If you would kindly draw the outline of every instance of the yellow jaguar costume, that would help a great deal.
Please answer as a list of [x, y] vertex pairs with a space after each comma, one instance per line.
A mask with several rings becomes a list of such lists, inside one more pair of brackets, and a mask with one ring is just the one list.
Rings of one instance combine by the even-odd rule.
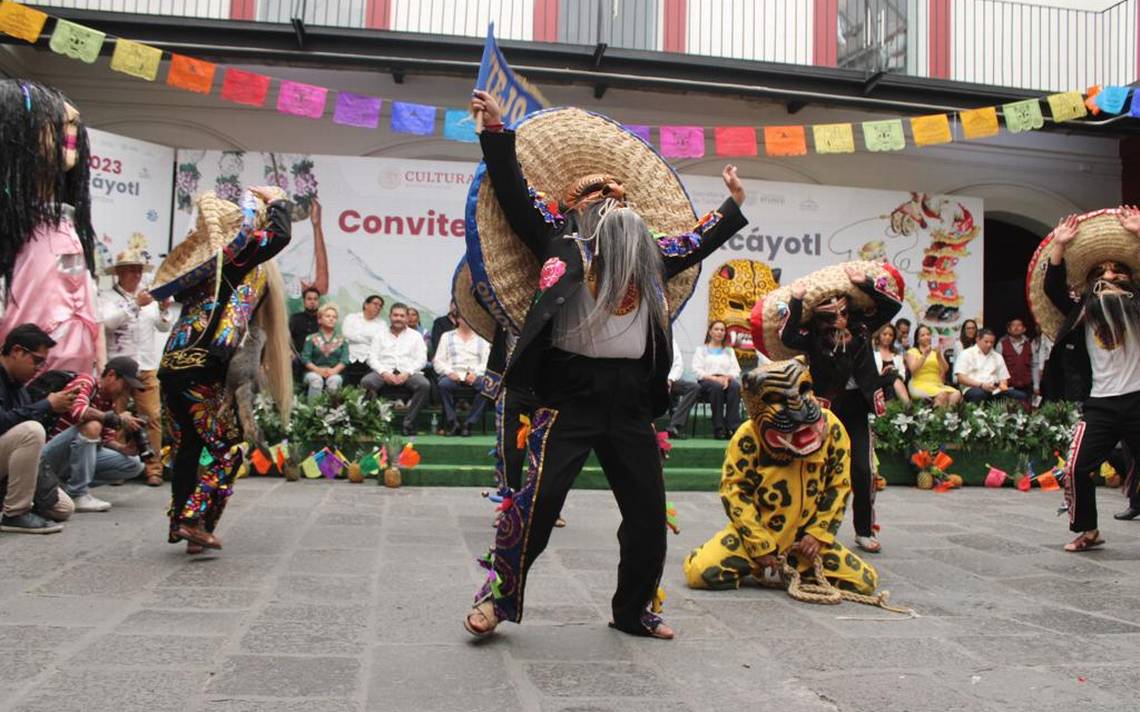
[[836, 540], [850, 494], [849, 439], [837, 417], [821, 407], [812, 392], [812, 384], [805, 359], [801, 358], [771, 363], [747, 373], [743, 379], [743, 395], [750, 418], [736, 431], [726, 453], [719, 493], [730, 522], [706, 543], [690, 553], [683, 565], [688, 586], [700, 589], [737, 589], [746, 576], [762, 574], [764, 557], [783, 555], [802, 573], [810, 573], [813, 565], [795, 552], [792, 547], [807, 534], [818, 540], [825, 577], [837, 587], [869, 595], [877, 588], [877, 572]]

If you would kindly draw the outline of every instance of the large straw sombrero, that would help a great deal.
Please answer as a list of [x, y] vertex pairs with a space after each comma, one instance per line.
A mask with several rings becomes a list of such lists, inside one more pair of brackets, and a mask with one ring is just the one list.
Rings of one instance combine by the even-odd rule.
[[[850, 300], [852, 310], [865, 310], [874, 307], [873, 300], [850, 280], [845, 269], [851, 267], [861, 270], [876, 283], [876, 287], [894, 295], [901, 300], [905, 289], [905, 280], [895, 267], [889, 263], [865, 261], [853, 261], [823, 268], [804, 277], [807, 287], [803, 301], [802, 325], [809, 322], [817, 305], [829, 298], [845, 294]], [[785, 347], [780, 338], [780, 331], [789, 314], [788, 305], [791, 300], [792, 286], [787, 284], [771, 292], [753, 307], [751, 319], [754, 346], [773, 360], [790, 359], [799, 352]], [[798, 328], [797, 324], [788, 328]]]
[[471, 327], [474, 332], [488, 342], [493, 342], [497, 326], [493, 317], [479, 301], [474, 293], [470, 270], [465, 260], [461, 260], [454, 273], [452, 287], [452, 297], [458, 309], [459, 315], [463, 317]]
[[[582, 178], [592, 174], [608, 174], [623, 183], [628, 201], [653, 232], [676, 236], [692, 229], [697, 217], [681, 181], [665, 160], [647, 142], [607, 117], [575, 108], [556, 108], [534, 113], [515, 125], [517, 158], [530, 187], [548, 196], [562, 196]], [[481, 163], [469, 190], [466, 217], [467, 258], [478, 294], [487, 296], [488, 306], [500, 308], [514, 331], [521, 329], [539, 283], [540, 265], [532, 253], [512, 231], [496, 199], [485, 165]], [[699, 264], [673, 277], [666, 286], [670, 318], [675, 318], [693, 292], [699, 273]]]
[[[1068, 285], [1079, 294], [1083, 292], [1088, 274], [1096, 266], [1107, 261], [1121, 262], [1131, 268], [1133, 275], [1140, 276], [1140, 240], [1118, 221], [1119, 209], [1114, 208], [1095, 211], [1078, 216], [1078, 234], [1066, 247], [1064, 256]], [[1042, 241], [1030, 261], [1027, 274], [1026, 297], [1031, 311], [1041, 331], [1054, 339], [1065, 317], [1055, 306], [1044, 292], [1044, 279], [1051, 252], [1053, 235], [1051, 231]]]
[[[266, 206], [264, 202], [250, 191], [244, 190], [239, 200], [240, 206], [222, 199], [211, 191], [198, 196], [195, 229], [170, 252], [157, 271], [150, 293], [157, 299], [164, 299], [216, 275], [219, 253], [235, 254], [242, 249], [254, 230], [264, 224]], [[275, 199], [285, 199], [285, 192], [277, 188], [267, 188]]]

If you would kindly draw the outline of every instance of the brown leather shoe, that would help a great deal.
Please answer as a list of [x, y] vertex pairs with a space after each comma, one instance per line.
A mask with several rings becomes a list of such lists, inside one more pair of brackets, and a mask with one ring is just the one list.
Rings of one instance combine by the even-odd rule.
[[222, 542], [217, 537], [210, 533], [199, 527], [192, 527], [186, 524], [182, 524], [177, 528], [171, 534], [178, 539], [187, 541], [209, 549], [222, 549]]
[[191, 541], [187, 541], [186, 554], [191, 555], [199, 555], [203, 553], [204, 547]]
[[157, 487], [162, 486], [164, 482], [163, 478], [159, 475], [149, 475], [146, 477], [145, 484], [148, 486], [153, 487]]

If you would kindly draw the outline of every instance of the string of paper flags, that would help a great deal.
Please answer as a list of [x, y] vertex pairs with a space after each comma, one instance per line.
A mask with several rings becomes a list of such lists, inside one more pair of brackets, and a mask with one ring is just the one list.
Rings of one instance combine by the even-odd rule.
[[[332, 122], [362, 129], [379, 129], [384, 99], [270, 76], [163, 50], [137, 41], [111, 36], [115, 43], [109, 68], [146, 81], [157, 81], [163, 58], [170, 59], [165, 81], [171, 87], [204, 95], [212, 94], [219, 69], [222, 75], [219, 97], [234, 104], [266, 108], [272, 84], [278, 85], [275, 108], [279, 113], [318, 121], [328, 113], [329, 95], [334, 94]], [[851, 123], [774, 126], [717, 126], [711, 128], [715, 155], [723, 157], [745, 157], [762, 155], [778, 158], [808, 155], [809, 142], [815, 154], [831, 155], [856, 153], [856, 126], [868, 152], [898, 151], [907, 148], [907, 123], [912, 144], [918, 148], [954, 142], [951, 120], [955, 118], [966, 141], [996, 136], [1001, 130], [997, 105], [970, 110]], [[33, 44], [39, 40], [49, 19], [54, 20], [49, 47], [55, 53], [90, 64], [98, 60], [108, 34], [9, 0], [0, 3], [0, 31]], [[1091, 86], [1087, 90], [1056, 93], [1045, 97], [1053, 122], [1068, 122], [1093, 114], [1122, 114], [1132, 95], [1127, 115], [1140, 118], [1140, 105], [1131, 88], [1123, 86]], [[663, 157], [678, 159], [705, 157], [708, 130], [706, 126], [627, 125], [629, 129], [660, 149]], [[441, 107], [390, 100], [389, 128], [393, 133], [435, 135]], [[1043, 128], [1045, 119], [1039, 98], [1001, 104], [1001, 117], [1008, 132], [1017, 133]], [[467, 108], [443, 108], [442, 137], [452, 141], [477, 142], [474, 123]], [[653, 142], [652, 130], [656, 129], [659, 141]]]

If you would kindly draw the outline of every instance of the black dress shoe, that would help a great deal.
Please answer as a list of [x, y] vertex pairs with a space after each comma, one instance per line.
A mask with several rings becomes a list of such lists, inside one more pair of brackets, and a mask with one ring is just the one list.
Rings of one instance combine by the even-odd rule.
[[1140, 516], [1140, 510], [1129, 506], [1128, 508], [1113, 515], [1114, 519], [1128, 521], [1133, 520]]
[[469, 437], [471, 433], [470, 424], [463, 424], [460, 429], [459, 434], [462, 437]]
[[461, 427], [459, 423], [455, 423], [447, 426], [447, 435], [454, 436], [461, 435]]
[[675, 440], [683, 440], [687, 438], [687, 435], [680, 431], [669, 430], [670, 439]]
[[415, 429], [411, 427], [406, 426], [402, 426], [401, 431], [402, 436], [406, 437], [410, 437], [415, 435], [416, 433]]

